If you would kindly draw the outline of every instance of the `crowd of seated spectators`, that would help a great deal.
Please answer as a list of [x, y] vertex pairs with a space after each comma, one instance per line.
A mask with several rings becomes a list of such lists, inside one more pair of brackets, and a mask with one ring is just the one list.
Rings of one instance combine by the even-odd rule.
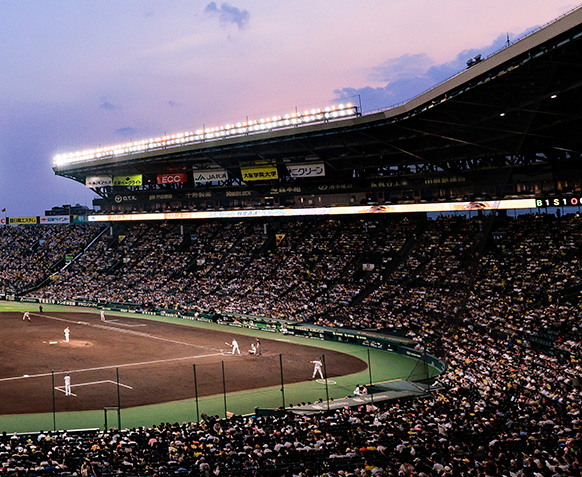
[[[334, 411], [303, 416], [289, 412], [282, 417], [236, 416], [226, 419], [206, 416], [198, 423], [167, 423], [134, 429], [86, 432], [82, 435], [64, 433], [4, 436], [0, 445], [1, 475], [82, 475], [184, 475], [201, 476], [224, 475], [322, 476], [498, 476], [578, 476], [581, 470], [580, 394], [567, 379], [561, 380], [559, 396], [536, 386], [543, 372], [533, 375], [517, 364], [533, 357], [543, 363], [552, 359], [539, 354], [524, 352], [514, 358], [509, 351], [496, 356], [503, 364], [504, 373], [491, 372], [481, 383], [482, 363], [488, 363], [490, 348], [510, 344], [486, 341], [475, 351], [474, 366], [467, 376], [467, 366], [448, 370], [439, 388], [426, 398], [342, 408]], [[453, 338], [451, 344], [474, 344], [475, 335], [463, 339]]]
[[[91, 248], [35, 296], [42, 298], [67, 299], [83, 299], [87, 301], [132, 303], [150, 307], [178, 309], [184, 311], [216, 310], [298, 320], [310, 320], [335, 308], [348, 304], [367, 287], [379, 279], [379, 275], [395, 256], [414, 230], [413, 226], [396, 222], [369, 221], [359, 220], [287, 221], [270, 227], [269, 233], [264, 234], [264, 224], [257, 222], [209, 222], [191, 225], [187, 230], [171, 224], [131, 224], [114, 236], [105, 235]], [[363, 272], [362, 267], [368, 260], [375, 264], [375, 270]], [[275, 236], [283, 237], [279, 244], [275, 243]]]
[[58, 271], [60, 263], [67, 257], [74, 257], [83, 250], [100, 230], [99, 226], [84, 224], [77, 224], [73, 225], [14, 226], [0, 227], [0, 291], [7, 293], [15, 293], [31, 287], [49, 277], [51, 273]]
[[[175, 226], [130, 225], [118, 236], [104, 236], [48, 287], [41, 289], [39, 296], [104, 300], [109, 296], [146, 306], [187, 310], [208, 309], [312, 321], [324, 325], [400, 332], [416, 340], [419, 347], [446, 361], [448, 368], [437, 380], [430, 395], [420, 399], [393, 401], [305, 416], [288, 413], [281, 417], [236, 416], [227, 420], [207, 416], [199, 423], [167, 423], [145, 428], [120, 430], [77, 437], [71, 435], [45, 436], [36, 442], [29, 436], [4, 436], [0, 476], [29, 470], [51, 476], [75, 472], [84, 475], [281, 475], [438, 476], [442, 475], [511, 476], [572, 476], [581, 474], [582, 431], [580, 409], [582, 398], [582, 313], [576, 288], [582, 285], [581, 248], [582, 218], [578, 216], [525, 215], [516, 217], [442, 217], [436, 220], [337, 220], [281, 222], [265, 235], [265, 224], [250, 222], [208, 222], [184, 232]], [[283, 236], [278, 246], [272, 242], [274, 232]]]

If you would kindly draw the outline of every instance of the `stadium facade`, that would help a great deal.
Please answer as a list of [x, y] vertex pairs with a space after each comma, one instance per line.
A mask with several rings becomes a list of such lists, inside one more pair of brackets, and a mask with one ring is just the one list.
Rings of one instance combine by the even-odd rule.
[[347, 104], [306, 111], [293, 111], [286, 115], [220, 126], [74, 153], [58, 154], [54, 159], [54, 173], [92, 188], [99, 196], [92, 204], [106, 214], [252, 209], [297, 208], [460, 201], [475, 202], [513, 198], [537, 198], [546, 205], [582, 192], [582, 171], [579, 165], [580, 152], [582, 52], [582, 9], [578, 8], [487, 58], [469, 61], [467, 69], [410, 101], [390, 109], [364, 114], [358, 106]]

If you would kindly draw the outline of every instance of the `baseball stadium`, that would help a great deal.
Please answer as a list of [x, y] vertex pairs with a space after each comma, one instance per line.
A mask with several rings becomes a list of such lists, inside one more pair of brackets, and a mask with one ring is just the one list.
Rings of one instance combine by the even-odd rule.
[[94, 190], [93, 208], [61, 206], [34, 217], [1, 217], [0, 315], [3, 343], [0, 352], [0, 475], [45, 475], [436, 476], [580, 476], [582, 451], [581, 385], [582, 195], [582, 78], [582, 8], [578, 8], [487, 57], [467, 62], [467, 69], [400, 106], [364, 114], [360, 105], [346, 102], [153, 137], [79, 151], [61, 151], [53, 157], [53, 173]]

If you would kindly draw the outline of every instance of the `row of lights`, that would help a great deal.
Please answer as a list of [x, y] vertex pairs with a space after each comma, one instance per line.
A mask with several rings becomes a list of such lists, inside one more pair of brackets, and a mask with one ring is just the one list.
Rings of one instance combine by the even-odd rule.
[[246, 121], [192, 131], [136, 141], [132, 142], [69, 153], [54, 155], [53, 160], [54, 166], [59, 166], [107, 157], [143, 152], [154, 149], [176, 146], [213, 139], [221, 139], [229, 136], [260, 132], [275, 129], [298, 126], [319, 121], [326, 121], [356, 115], [358, 110], [354, 105], [348, 103], [335, 106], [330, 106], [323, 109], [313, 109], [302, 112], [295, 112], [281, 116], [274, 116], [256, 120]]

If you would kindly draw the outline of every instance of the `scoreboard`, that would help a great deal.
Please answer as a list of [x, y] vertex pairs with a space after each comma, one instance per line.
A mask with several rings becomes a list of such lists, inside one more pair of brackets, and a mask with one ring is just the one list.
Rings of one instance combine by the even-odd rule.
[[536, 207], [540, 208], [553, 207], [577, 207], [582, 205], [582, 195], [578, 196], [572, 195], [573, 196], [562, 197], [540, 198], [536, 198]]

